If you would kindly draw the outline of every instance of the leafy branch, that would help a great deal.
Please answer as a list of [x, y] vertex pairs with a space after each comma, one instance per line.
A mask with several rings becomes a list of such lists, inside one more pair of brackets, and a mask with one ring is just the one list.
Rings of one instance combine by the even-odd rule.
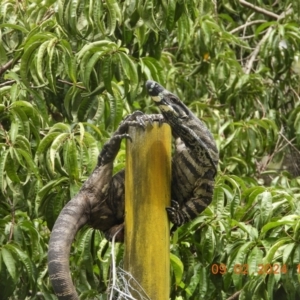
[[277, 19], [277, 20], [280, 19], [280, 16], [272, 12], [255, 5], [244, 0], [239, 0], [240, 3], [246, 7], [250, 8], [255, 11], [263, 14], [270, 17]]
[[[259, 52], [261, 47], [265, 42], [268, 38], [272, 31], [274, 27], [275, 26], [270, 26], [267, 31], [265, 35], [263, 37], [259, 42], [252, 53], [251, 54], [249, 59], [246, 64], [244, 68], [244, 70], [246, 74], [250, 74], [251, 70], [252, 70], [253, 64]], [[278, 16], [276, 14], [276, 17], [278, 21], [286, 17], [287, 15], [291, 14], [293, 10], [290, 8], [287, 9], [287, 10]], [[240, 0], [240, 2], [245, 2], [249, 4], [249, 3], [243, 0]]]

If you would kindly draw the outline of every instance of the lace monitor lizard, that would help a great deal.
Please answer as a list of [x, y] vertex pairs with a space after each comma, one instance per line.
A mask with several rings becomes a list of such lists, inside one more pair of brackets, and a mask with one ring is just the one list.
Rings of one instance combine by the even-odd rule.
[[171, 127], [176, 149], [172, 159], [172, 182], [171, 187], [172, 207], [166, 208], [170, 221], [174, 224], [175, 228], [193, 219], [209, 205], [213, 196], [214, 178], [217, 172], [218, 154], [214, 139], [206, 127], [182, 102], [179, 98], [154, 81], [147, 81], [146, 86], [149, 94], [163, 114], [147, 115], [137, 111], [127, 117], [120, 125], [109, 141], [105, 144], [99, 155], [97, 166], [93, 172], [83, 185], [79, 192], [62, 210], [53, 228], [49, 244], [48, 259], [48, 270], [54, 290], [59, 299], [70, 300], [79, 299], [71, 279], [69, 267], [69, 257], [71, 245], [78, 230], [86, 224], [102, 231], [109, 240], [115, 235], [115, 240], [121, 242], [124, 238], [124, 179], [125, 174], [123, 169], [113, 176], [113, 162], [119, 150], [122, 138], [131, 138], [127, 133], [129, 126], [139, 126], [144, 127], [146, 121], [167, 122]]

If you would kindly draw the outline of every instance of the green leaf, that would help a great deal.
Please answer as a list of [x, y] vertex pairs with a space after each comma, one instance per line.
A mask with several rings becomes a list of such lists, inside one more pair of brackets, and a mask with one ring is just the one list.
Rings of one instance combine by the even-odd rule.
[[15, 161], [12, 156], [13, 150], [11, 154], [11, 155], [8, 156], [6, 161], [5, 170], [8, 177], [9, 177], [12, 182], [16, 183], [20, 183], [20, 180], [18, 175], [17, 174], [17, 166], [15, 165]]
[[20, 107], [16, 107], [10, 110], [10, 114], [12, 122], [12, 124], [9, 134], [10, 132], [10, 137], [12, 142], [14, 143], [16, 138], [19, 134], [24, 134], [26, 138], [29, 138], [30, 128], [29, 121], [27, 116], [23, 109]]
[[20, 73], [21, 78], [24, 84], [28, 87], [30, 87], [30, 84], [28, 80], [28, 73], [30, 69], [31, 63], [33, 58], [33, 54], [39, 46], [43, 41], [43, 40], [47, 39], [47, 35], [41, 34], [39, 34], [35, 36], [35, 37], [28, 40], [24, 48], [24, 53], [21, 58]]
[[73, 139], [68, 139], [64, 144], [63, 151], [64, 157], [65, 167], [70, 177], [71, 181], [78, 181], [80, 176], [79, 173], [80, 167], [78, 157], [78, 152], [75, 140]]
[[37, 150], [37, 155], [44, 153], [48, 149], [50, 145], [56, 137], [60, 135], [60, 133], [58, 132], [51, 132], [53, 133], [48, 133], [42, 140], [39, 145], [38, 149]]
[[168, 3], [167, 16], [166, 27], [170, 32], [173, 29], [174, 25], [175, 13], [176, 5], [176, 1], [174, 0], [169, 0]]
[[139, 82], [138, 75], [137, 71], [136, 66], [133, 62], [131, 58], [126, 54], [122, 52], [118, 52], [117, 55], [118, 55], [123, 69], [126, 76], [130, 81], [131, 83], [132, 89], [135, 90]]
[[282, 260], [283, 264], [289, 263], [288, 262], [288, 261], [290, 258], [292, 262], [291, 255], [291, 254], [294, 249], [296, 244], [295, 243], [291, 243], [289, 244], [284, 247]]
[[217, 246], [216, 239], [214, 231], [211, 226], [206, 226], [203, 230], [202, 228], [201, 249], [202, 253], [204, 253], [206, 254], [204, 260], [209, 264], [211, 264], [213, 261], [215, 256], [216, 246]]
[[17, 135], [15, 140], [14, 147], [16, 148], [20, 148], [24, 150], [30, 154], [31, 154], [31, 146], [29, 140], [25, 137], [21, 135]]
[[260, 216], [261, 224], [265, 224], [271, 219], [272, 215], [272, 208], [273, 210], [272, 203], [272, 196], [270, 192], [266, 191], [265, 191], [260, 195], [262, 196], [261, 199], [260, 212]]
[[29, 118], [32, 119], [32, 120], [37, 127], [40, 123], [40, 119], [39, 114], [35, 107], [30, 103], [26, 101], [19, 100], [12, 103], [10, 107], [13, 110], [17, 110], [15, 111], [20, 112], [21, 109], [26, 115], [28, 119]]
[[274, 259], [274, 256], [279, 247], [280, 247], [285, 244], [290, 242], [291, 241], [289, 237], [283, 237], [279, 239], [278, 238], [278, 242], [277, 240], [268, 251], [266, 255], [263, 260], [264, 265], [265, 264], [268, 263], [272, 263], [273, 261], [278, 259], [276, 256]]
[[4, 264], [5, 264], [8, 271], [14, 282], [16, 283], [18, 278], [17, 277], [16, 268], [16, 264], [15, 260], [13, 256], [9, 250], [6, 246], [3, 246], [1, 249], [1, 253], [3, 260]]
[[233, 219], [231, 221], [231, 225], [240, 227], [244, 232], [248, 233], [252, 240], [253, 238], [254, 240], [258, 238], [258, 232], [256, 228], [242, 222], [239, 222]]
[[44, 77], [44, 71], [45, 67], [44, 60], [45, 53], [47, 49], [48, 45], [50, 42], [51, 41], [46, 41], [40, 46], [37, 52], [37, 63], [36, 61], [37, 74], [39, 78], [42, 82], [42, 83], [46, 84], [47, 82], [47, 81]]
[[[202, 268], [200, 263], [199, 263], [193, 266], [193, 274], [187, 288], [185, 288], [189, 295], [193, 295], [197, 287], [200, 282], [201, 276], [201, 272], [203, 272]], [[203, 281], [201, 281], [201, 286], [203, 283]]]
[[76, 63], [76, 59], [75, 57], [70, 55], [66, 55], [66, 61], [67, 73], [70, 78], [74, 84], [75, 83], [77, 82], [77, 76]]
[[[91, 74], [94, 69], [95, 64], [99, 61], [99, 60], [110, 52], [110, 50], [106, 50], [102, 51], [99, 51], [93, 54], [92, 56], [87, 63], [84, 68], [84, 71], [83, 82], [86, 87], [89, 88], [89, 85]], [[113, 79], [110, 77], [106, 79], [109, 80]], [[105, 59], [104, 60], [105, 62]]]
[[108, 36], [112, 35], [114, 33], [116, 26], [117, 19], [121, 24], [122, 20], [122, 14], [117, 1], [115, 0], [107, 0], [106, 2], [108, 10], [108, 23], [107, 32]]
[[112, 84], [113, 77], [112, 70], [112, 60], [110, 56], [109, 56], [104, 59], [103, 58], [102, 64], [101, 73], [104, 83], [105, 87], [110, 94], [113, 95]]
[[251, 275], [258, 272], [257, 271], [258, 265], [262, 263], [263, 259], [263, 252], [259, 247], [255, 246], [253, 248], [248, 256], [247, 263], [248, 267], [249, 275]]
[[221, 213], [223, 209], [225, 204], [225, 200], [224, 193], [222, 188], [217, 186], [216, 188], [215, 186], [213, 200], [212, 204], [214, 204], [216, 208], [215, 211], [216, 214]]
[[92, 262], [93, 260], [91, 255], [92, 239], [94, 230], [90, 228], [89, 227], [82, 235], [78, 241], [79, 246], [80, 244], [79, 250], [81, 254], [78, 263], [78, 265], [82, 267], [88, 271], [91, 275], [93, 272], [93, 266]]
[[66, 177], [60, 177], [60, 178], [53, 180], [50, 181], [45, 185], [41, 188], [40, 189], [37, 195], [38, 198], [37, 201], [41, 201], [38, 199], [43, 199], [49, 192], [49, 191], [53, 189], [57, 186], [59, 186], [64, 183], [68, 182], [70, 180]]
[[4, 180], [5, 178], [5, 170], [6, 162], [8, 158], [9, 153], [9, 149], [8, 149], [1, 153], [0, 160], [0, 187], [3, 194], [6, 194], [6, 181]]
[[265, 234], [267, 232], [271, 229], [279, 226], [286, 225], [291, 225], [295, 224], [295, 223], [299, 217], [299, 216], [294, 215], [291, 215], [284, 217], [280, 220], [274, 222], [270, 222], [264, 226], [263, 226], [261, 230], [261, 234]]
[[56, 169], [55, 168], [55, 165], [54, 160], [55, 162], [55, 157], [60, 148], [62, 148], [62, 147], [67, 139], [69, 138], [70, 134], [68, 133], [62, 133], [55, 137], [55, 138], [52, 143], [51, 147], [50, 148], [50, 159], [52, 170]]
[[150, 71], [151, 74], [147, 74], [147, 79], [151, 79], [160, 83], [163, 84], [165, 80], [165, 76], [163, 74], [163, 70], [161, 66], [157, 61], [157, 60], [151, 57], [145, 57], [141, 59], [141, 60], [144, 65], [147, 66]]
[[182, 279], [183, 274], [183, 270], [184, 270], [182, 262], [178, 257], [171, 253], [170, 254], [170, 260], [172, 268], [174, 273], [175, 279], [175, 284], [178, 286], [180, 283]]
[[47, 68], [46, 75], [51, 89], [55, 94], [56, 92], [56, 76], [57, 62], [55, 52], [55, 46], [58, 41], [57, 38], [54, 38], [50, 40], [48, 45], [47, 48], [48, 55], [47, 64]]
[[17, 30], [18, 30], [24, 33], [28, 33], [28, 31], [25, 27], [14, 24], [8, 23], [2, 23], [1, 25], [0, 23], [0, 28], [11, 28]]
[[190, 32], [190, 23], [189, 19], [187, 15], [183, 13], [179, 19], [178, 21], [178, 25], [177, 36], [179, 43], [179, 47], [184, 47], [185, 44], [186, 46], [187, 40], [188, 38], [189, 40], [189, 35], [186, 35], [186, 32]]
[[18, 259], [22, 262], [26, 269], [29, 280], [33, 283], [35, 282], [34, 275], [34, 266], [32, 262], [28, 256], [24, 251], [20, 249], [15, 245], [9, 244], [10, 245], [6, 245], [7, 250], [11, 250], [10, 251], [15, 253]]
[[102, 41], [98, 41], [87, 44], [77, 53], [77, 57], [80, 61], [84, 55], [91, 55], [91, 53], [93, 53], [104, 50], [109, 49], [113, 51], [117, 49], [118, 48], [116, 44], [110, 41], [106, 40], [100, 40]]
[[261, 32], [267, 28], [277, 24], [277, 22], [276, 21], [273, 21], [269, 22], [264, 22], [263, 24], [259, 25], [255, 31], [255, 35], [258, 36]]
[[18, 153], [23, 157], [26, 162], [26, 164], [29, 170], [33, 172], [38, 178], [39, 176], [39, 171], [32, 158], [30, 154], [28, 154], [25, 150], [18, 148], [16, 150], [17, 154]]

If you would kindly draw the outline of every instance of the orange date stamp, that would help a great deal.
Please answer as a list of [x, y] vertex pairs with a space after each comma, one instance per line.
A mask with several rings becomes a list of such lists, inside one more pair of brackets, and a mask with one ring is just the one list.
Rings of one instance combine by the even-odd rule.
[[[286, 264], [279, 264], [276, 263], [272, 264], [258, 264], [256, 269], [255, 270], [251, 269], [251, 273], [257, 273], [257, 275], [278, 274], [285, 274], [288, 272], [288, 268]], [[240, 275], [246, 275], [250, 274], [249, 268], [249, 264], [234, 264], [232, 270], [232, 266], [230, 270], [233, 274]], [[219, 264], [214, 264], [211, 266], [211, 270], [212, 274], [217, 275], [215, 274], [220, 274], [222, 275], [227, 273], [228, 271], [226, 264], [221, 263]], [[296, 270], [297, 274], [300, 274], [300, 264], [296, 265]]]

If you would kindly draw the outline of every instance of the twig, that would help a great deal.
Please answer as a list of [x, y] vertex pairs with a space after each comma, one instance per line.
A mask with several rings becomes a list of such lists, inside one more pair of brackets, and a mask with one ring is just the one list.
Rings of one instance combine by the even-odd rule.
[[300, 98], [300, 97], [298, 93], [291, 87], [290, 88], [298, 99], [299, 102]]
[[263, 171], [266, 170], [267, 167], [272, 160], [275, 155], [276, 154], [282, 150], [281, 146], [280, 148], [280, 143], [281, 141], [279, 137], [282, 136], [284, 129], [282, 126], [278, 134], [279, 135], [277, 139], [275, 147], [273, 152], [271, 153], [273, 154], [268, 155], [267, 161], [264, 164], [261, 160], [260, 164], [259, 162], [257, 162], [257, 166], [259, 174]]
[[15, 80], [9, 80], [11, 81], [6, 81], [0, 84], [0, 88], [14, 83], [17, 81]]
[[13, 65], [14, 61], [12, 58], [11, 60], [6, 63], [2, 66], [0, 68], [0, 76], [4, 73]]
[[239, 295], [240, 295], [241, 291], [239, 291], [233, 294], [233, 295], [226, 299], [229, 300], [233, 300], [238, 299]]
[[265, 42], [272, 31], [273, 30], [273, 26], [270, 26], [267, 31], [265, 35], [263, 37], [259, 42], [252, 53], [249, 60], [248, 60], [244, 69], [246, 75], [250, 73], [254, 62], [260, 50], [260, 49], [264, 42]]
[[284, 231], [288, 237], [294, 241], [295, 242], [299, 242], [296, 240], [284, 229]]
[[229, 32], [231, 34], [235, 33], [243, 29], [248, 26], [250, 26], [261, 23], [265, 23], [267, 21], [265, 20], [253, 20], [255, 21], [248, 22], [234, 29]]
[[239, 0], [240, 3], [245, 6], [250, 8], [255, 11], [263, 14], [276, 19], [278, 20], [280, 17], [281, 16], [274, 13], [264, 9], [258, 6], [252, 4], [248, 2], [243, 0]]
[[[254, 34], [253, 35], [243, 36], [240, 38], [245, 40], [246, 39], [252, 38], [257, 36]], [[258, 33], [261, 34], [262, 34], [266, 32], [267, 31], [263, 31], [263, 32]]]
[[[251, 52], [250, 58], [246, 64], [245, 68], [244, 69], [245, 74], [249, 74], [250, 73], [254, 62], [259, 52], [261, 47], [265, 41], [266, 41], [270, 34], [273, 29], [273, 26], [270, 26], [267, 31], [266, 33], [263, 37], [259, 42], [252, 53]], [[290, 14], [293, 10], [289, 7], [286, 11], [279, 15], [277, 19], [278, 21], [282, 19], [286, 16]], [[240, 0], [241, 4], [243, 2], [249, 3], [243, 0]]]
[[300, 151], [290, 142], [296, 138], [294, 138], [290, 141], [284, 136], [282, 132], [279, 132], [279, 136], [280, 134], [283, 138], [288, 144], [290, 146], [299, 154], [300, 154]]
[[73, 83], [65, 80], [59, 79], [57, 80], [60, 82], [71, 86], [75, 86], [74, 85], [78, 88], [84, 90], [85, 90], [87, 89], [83, 86], [76, 84]]

